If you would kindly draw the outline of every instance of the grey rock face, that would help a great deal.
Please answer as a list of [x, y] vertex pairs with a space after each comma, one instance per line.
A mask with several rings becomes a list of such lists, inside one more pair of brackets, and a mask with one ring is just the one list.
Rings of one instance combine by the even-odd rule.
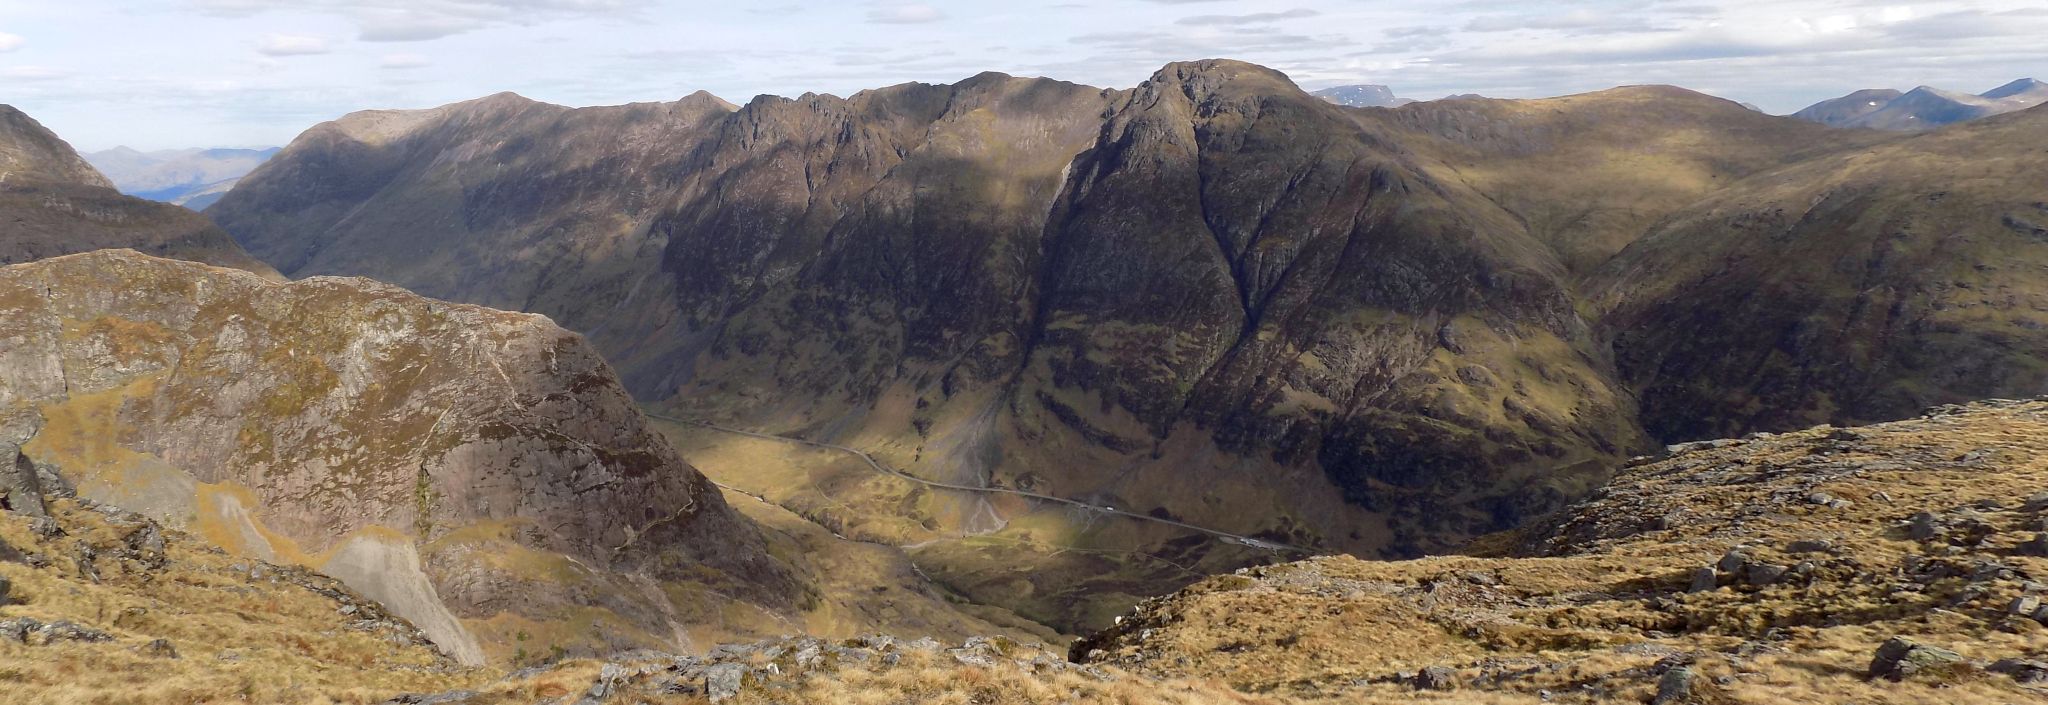
[[0, 509], [35, 517], [47, 517], [48, 511], [35, 465], [12, 443], [0, 442]]

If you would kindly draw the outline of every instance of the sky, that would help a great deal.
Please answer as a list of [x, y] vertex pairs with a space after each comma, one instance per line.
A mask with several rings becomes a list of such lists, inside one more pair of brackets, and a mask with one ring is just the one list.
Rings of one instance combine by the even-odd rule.
[[1387, 84], [1400, 96], [1427, 99], [1462, 93], [1541, 98], [1629, 84], [1672, 83], [1781, 113], [1861, 88], [1930, 85], [1975, 93], [2048, 70], [2048, 2], [2029, 0], [1894, 2], [1863, 0], [1158, 0], [700, 1], [651, 0], [0, 0], [0, 101], [28, 112], [82, 150], [284, 145], [305, 128], [359, 109], [428, 107], [506, 91], [573, 106], [673, 100], [701, 89], [741, 104], [756, 95], [837, 94], [912, 81], [948, 83], [988, 70], [1116, 88], [1135, 86], [1171, 60], [1237, 58], [1280, 69], [1308, 89], [1359, 83]]

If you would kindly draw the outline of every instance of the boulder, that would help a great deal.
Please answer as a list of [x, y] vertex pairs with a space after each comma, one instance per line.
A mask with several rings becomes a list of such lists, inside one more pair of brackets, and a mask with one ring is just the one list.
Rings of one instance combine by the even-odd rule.
[[1715, 568], [1723, 573], [1740, 573], [1749, 562], [1748, 556], [1736, 548], [1727, 552], [1717, 563]]
[[1766, 586], [1778, 583], [1790, 569], [1786, 566], [1777, 564], [1759, 562], [1747, 564], [1745, 572], [1745, 578], [1750, 584], [1758, 586]]
[[1718, 586], [1718, 575], [1714, 567], [1700, 567], [1693, 572], [1688, 592], [1696, 593], [1713, 591]]
[[1883, 643], [1877, 650], [1869, 669], [1869, 675], [1874, 678], [1883, 678], [1898, 681], [1924, 674], [1931, 674], [1965, 664], [1963, 657], [1956, 653], [1942, 648], [1920, 644], [1909, 639], [1895, 636]]
[[704, 675], [704, 692], [712, 703], [726, 702], [740, 693], [747, 671], [746, 666], [736, 663], [725, 663], [706, 668]]
[[1456, 688], [1455, 673], [1453, 669], [1442, 666], [1431, 666], [1423, 669], [1416, 675], [1414, 682], [1415, 687], [1419, 690], [1442, 691], [1448, 691]]
[[2017, 546], [2014, 550], [2016, 555], [2039, 557], [2048, 557], [2048, 533], [2036, 533], [2033, 537]]
[[1708, 691], [1712, 686], [1691, 666], [1681, 666], [1665, 671], [1659, 680], [1656, 694], [1651, 705], [1689, 705], [1708, 702]]
[[2006, 675], [2023, 684], [2031, 684], [2048, 683], [2048, 662], [2029, 659], [2009, 659], [2000, 660], [1987, 667], [1987, 671]]
[[1920, 512], [1910, 516], [1907, 533], [1910, 538], [1917, 541], [1927, 541], [1939, 537], [1943, 531], [1938, 519], [1934, 514], [1927, 512]]

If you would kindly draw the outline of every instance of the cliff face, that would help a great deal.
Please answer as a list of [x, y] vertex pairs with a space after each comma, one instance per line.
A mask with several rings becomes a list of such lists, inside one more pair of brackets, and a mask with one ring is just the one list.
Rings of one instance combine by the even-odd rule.
[[276, 271], [249, 255], [209, 220], [184, 209], [125, 196], [56, 135], [12, 106], [0, 105], [0, 222], [0, 265], [109, 248], [130, 248], [156, 255], [244, 269], [274, 276]]
[[436, 302], [368, 280], [322, 278], [282, 285], [236, 271], [107, 250], [0, 269], [0, 428], [34, 460], [52, 465], [86, 497], [135, 509], [257, 558], [310, 565], [342, 579], [423, 627], [445, 650], [468, 661], [483, 660], [487, 649], [472, 633], [494, 619], [545, 621], [593, 607], [625, 623], [622, 640], [652, 632], [667, 644], [674, 607], [642, 590], [621, 598], [594, 586], [652, 580], [726, 591], [773, 609], [788, 607], [800, 591], [783, 566], [766, 555], [760, 534], [660, 437], [644, 427], [635, 406], [591, 347], [542, 317]]

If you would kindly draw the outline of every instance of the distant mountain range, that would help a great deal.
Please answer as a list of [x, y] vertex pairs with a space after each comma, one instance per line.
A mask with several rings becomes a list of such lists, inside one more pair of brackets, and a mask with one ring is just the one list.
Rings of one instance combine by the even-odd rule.
[[247, 149], [188, 149], [145, 152], [126, 147], [85, 154], [84, 158], [111, 180], [119, 190], [133, 196], [185, 206], [193, 210], [202, 210], [225, 194], [237, 181], [278, 152], [279, 148]]
[[1397, 97], [1388, 86], [1367, 84], [1339, 86], [1315, 91], [1311, 94], [1333, 104], [1351, 107], [1396, 107], [1417, 101], [1412, 99]]
[[1906, 131], [1923, 130], [2025, 109], [2048, 102], [2048, 84], [2027, 77], [1980, 94], [1967, 94], [1925, 86], [1906, 92], [1889, 89], [1866, 89], [1815, 104], [1793, 115], [1797, 118], [1838, 127], [1857, 127]]

